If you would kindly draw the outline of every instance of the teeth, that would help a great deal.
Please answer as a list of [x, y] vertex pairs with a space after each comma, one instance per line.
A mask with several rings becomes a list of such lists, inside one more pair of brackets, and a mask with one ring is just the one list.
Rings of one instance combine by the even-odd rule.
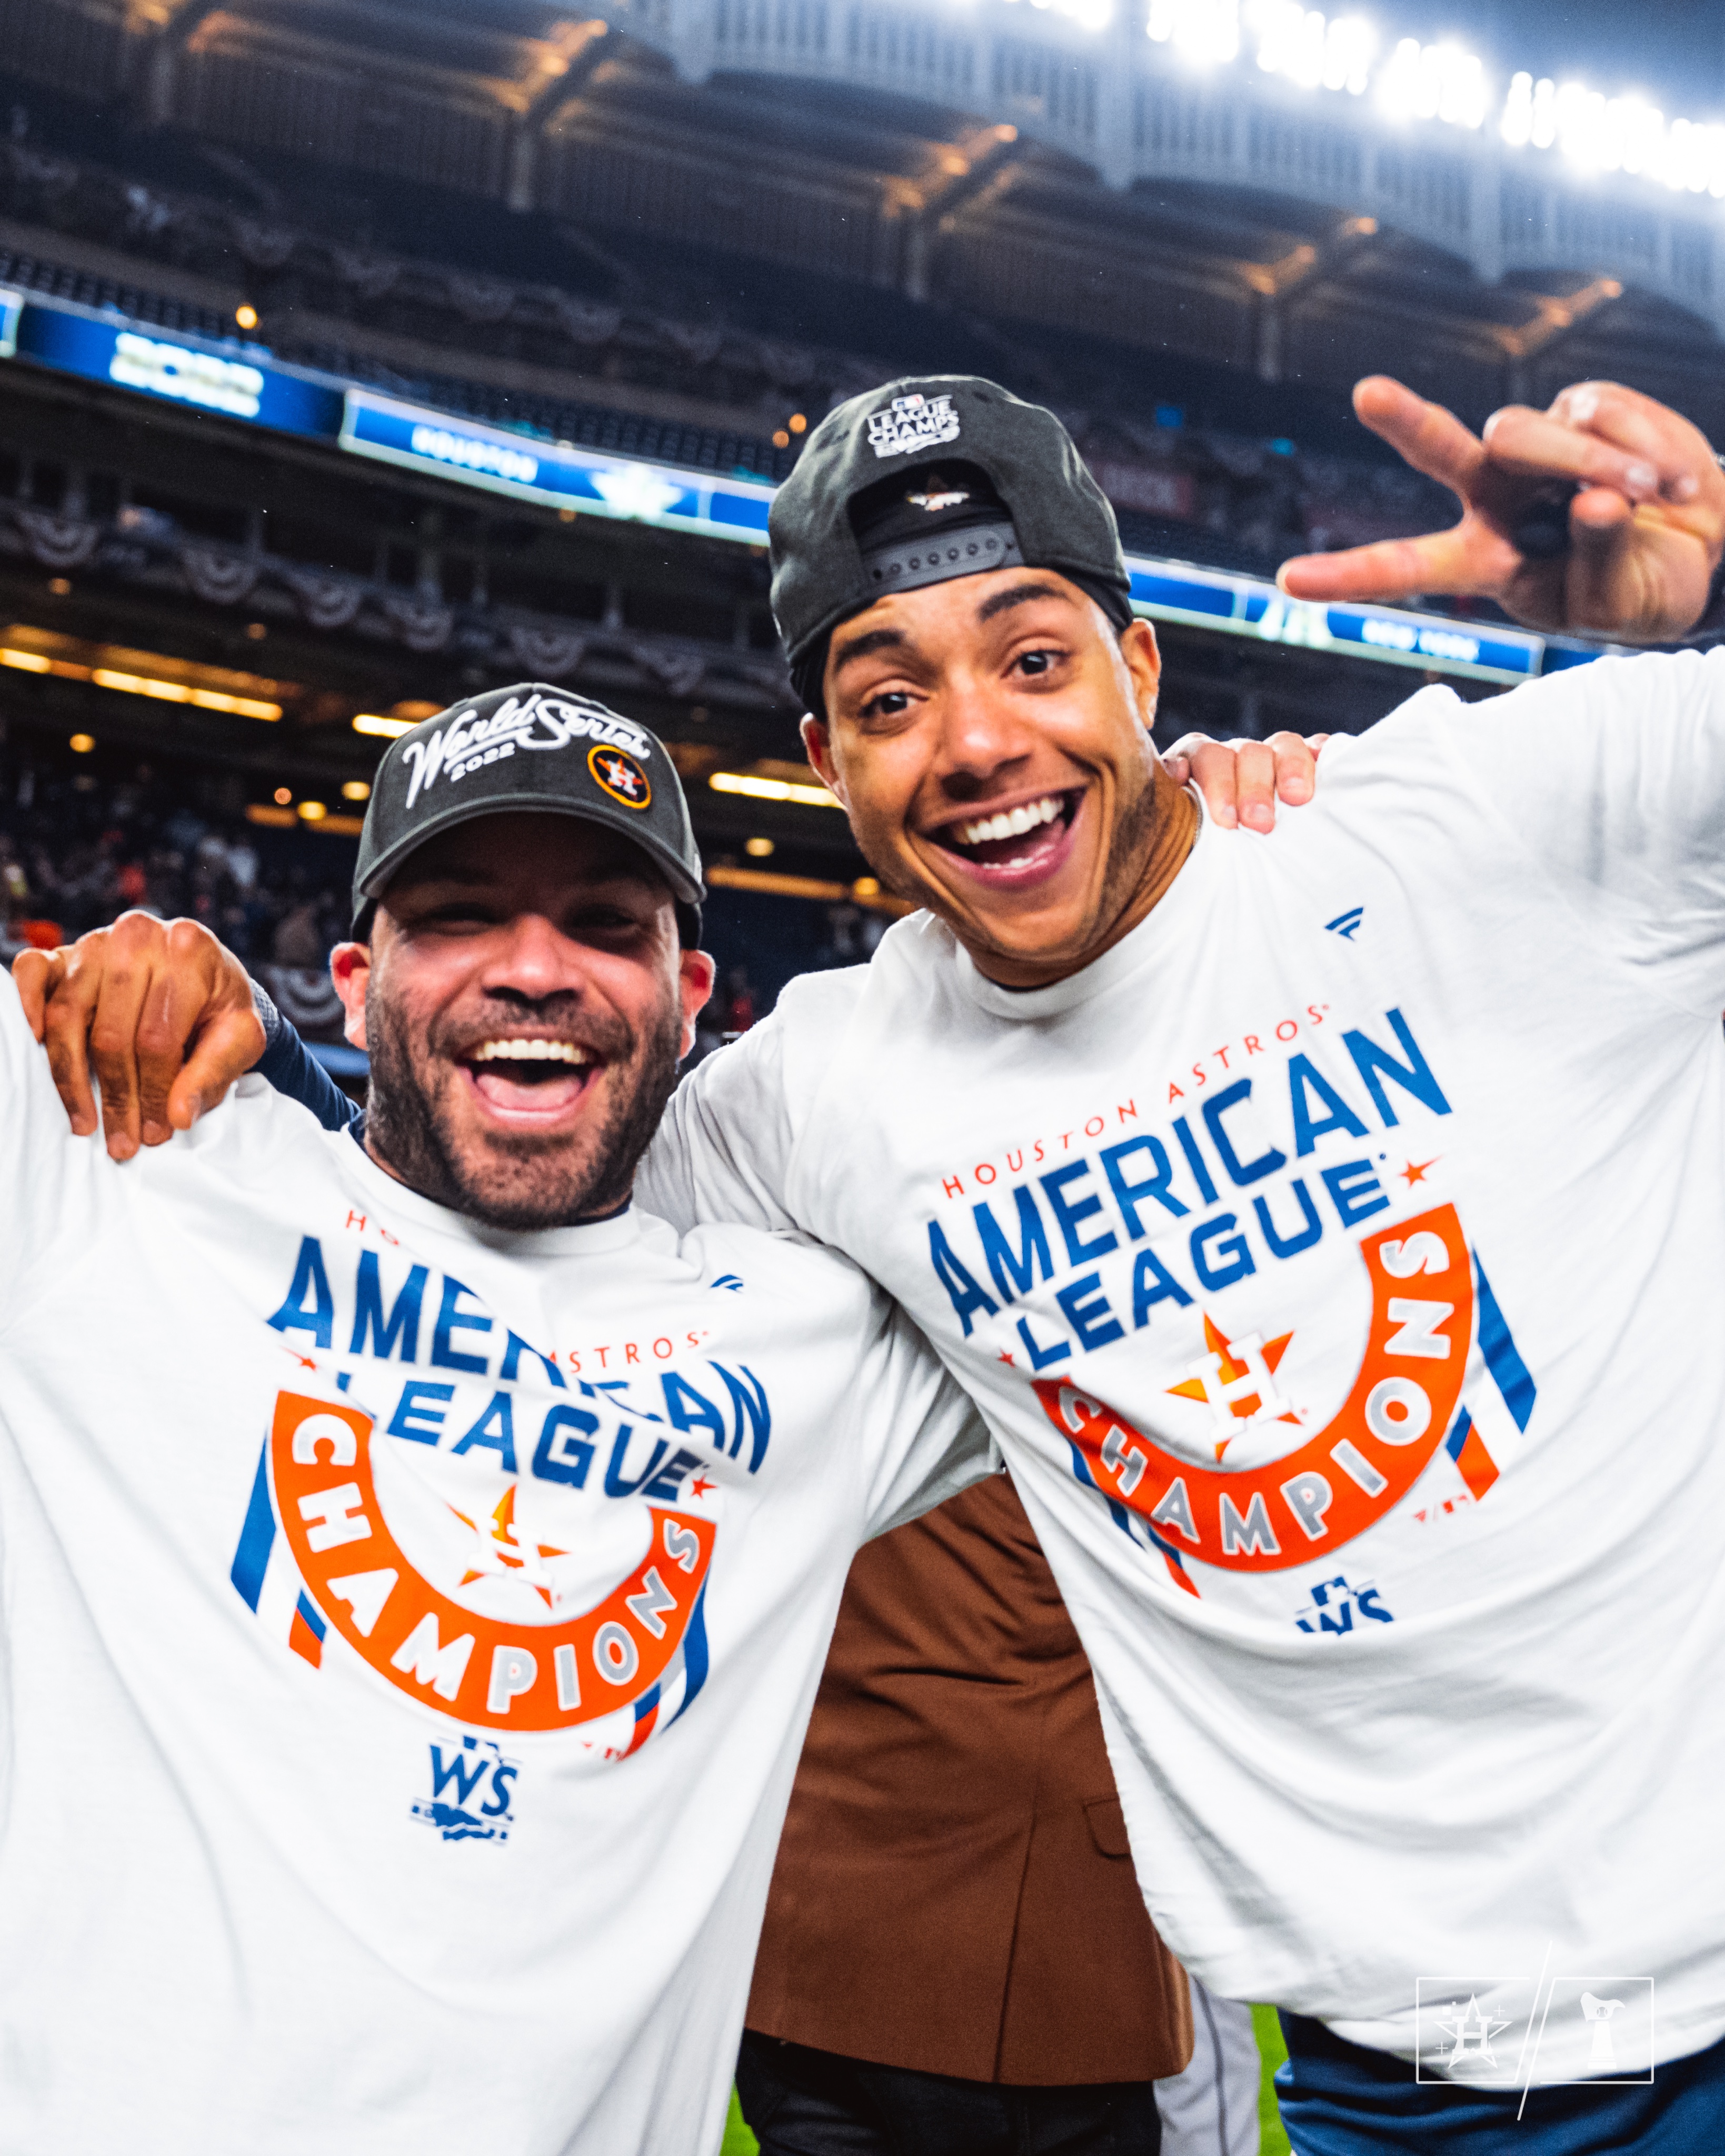
[[478, 1063], [506, 1060], [555, 1061], [583, 1068], [593, 1060], [586, 1050], [571, 1042], [534, 1038], [488, 1040], [473, 1051], [470, 1060]]
[[1057, 819], [1062, 812], [1062, 801], [1060, 796], [1050, 795], [1034, 803], [1024, 804], [957, 828], [957, 837], [961, 845], [970, 846], [1022, 835]]

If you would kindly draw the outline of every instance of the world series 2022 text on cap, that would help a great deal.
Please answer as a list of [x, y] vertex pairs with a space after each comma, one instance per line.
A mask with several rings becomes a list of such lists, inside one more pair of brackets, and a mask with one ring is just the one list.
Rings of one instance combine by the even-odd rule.
[[359, 844], [353, 894], [355, 934], [366, 933], [373, 905], [408, 856], [433, 835], [474, 818], [508, 811], [564, 814], [616, 830], [637, 844], [664, 874], [678, 904], [679, 926], [685, 944], [698, 943], [703, 871], [680, 781], [663, 742], [644, 726], [554, 685], [523, 683], [465, 699], [393, 741], [378, 767]]

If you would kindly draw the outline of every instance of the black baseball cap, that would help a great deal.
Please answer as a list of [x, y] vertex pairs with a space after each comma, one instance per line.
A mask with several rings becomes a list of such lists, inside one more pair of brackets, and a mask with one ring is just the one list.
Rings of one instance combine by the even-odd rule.
[[834, 626], [885, 595], [997, 567], [1024, 566], [1055, 568], [1081, 586], [1119, 628], [1131, 620], [1130, 586], [1113, 511], [1057, 416], [979, 377], [934, 376], [903, 378], [841, 403], [817, 426], [771, 506], [772, 606], [796, 680]]
[[354, 934], [366, 936], [376, 901], [410, 854], [438, 833], [480, 816], [520, 810], [563, 814], [619, 831], [641, 848], [665, 876], [676, 901], [679, 931], [685, 947], [700, 943], [702, 868], [681, 783], [665, 746], [648, 728], [592, 701], [547, 684], [530, 681], [463, 700], [393, 740], [378, 767], [362, 832], [353, 887]]

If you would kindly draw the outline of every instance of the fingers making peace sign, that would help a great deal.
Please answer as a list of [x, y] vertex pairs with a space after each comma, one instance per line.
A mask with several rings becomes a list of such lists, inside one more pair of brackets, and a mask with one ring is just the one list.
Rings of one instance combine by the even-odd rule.
[[1291, 597], [1403, 603], [1425, 593], [1490, 597], [1526, 625], [1637, 643], [1666, 642], [1685, 636], [1702, 615], [1725, 541], [1725, 478], [1705, 437], [1690, 422], [1645, 394], [1606, 382], [1566, 388], [1545, 413], [1515, 405], [1499, 410], [1477, 437], [1450, 413], [1386, 377], [1370, 377], [1356, 386], [1353, 405], [1363, 422], [1398, 449], [1409, 465], [1457, 494], [1464, 513], [1449, 530], [1322, 555], [1300, 556], [1284, 564], [1278, 581]]

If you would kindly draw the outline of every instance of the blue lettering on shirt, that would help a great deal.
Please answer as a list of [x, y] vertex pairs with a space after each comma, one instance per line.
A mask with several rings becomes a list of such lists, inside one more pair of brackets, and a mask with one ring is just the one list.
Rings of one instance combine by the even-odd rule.
[[[1401, 1009], [1384, 1012], [1393, 1045], [1357, 1027], [1340, 1035], [1348, 1060], [1345, 1081], [1303, 1051], [1286, 1060], [1286, 1116], [1276, 1138], [1248, 1137], [1243, 1114], [1271, 1112], [1265, 1072], [1237, 1079], [1208, 1099], [1195, 1119], [1173, 1117], [1163, 1136], [1147, 1132], [1070, 1161], [999, 1196], [927, 1223], [930, 1261], [965, 1337], [1004, 1306], [1031, 1301], [1038, 1287], [1051, 1286], [1054, 1310], [1015, 1317], [1014, 1331], [1033, 1372], [1103, 1349], [1153, 1323], [1163, 1305], [1180, 1310], [1318, 1245], [1327, 1229], [1316, 1191], [1321, 1186], [1342, 1231], [1351, 1231], [1392, 1204], [1368, 1158], [1312, 1163], [1317, 1174], [1284, 1173], [1337, 1140], [1368, 1139], [1368, 1104], [1384, 1129], [1397, 1127], [1409, 1101], [1440, 1116], [1453, 1111]], [[1223, 1209], [1219, 1177], [1240, 1190], [1255, 1186], [1250, 1214]], [[1148, 1240], [1174, 1221], [1189, 1221], [1183, 1249], [1155, 1250]], [[1125, 1245], [1140, 1245], [1127, 1270], [1123, 1258], [1103, 1264]]]

